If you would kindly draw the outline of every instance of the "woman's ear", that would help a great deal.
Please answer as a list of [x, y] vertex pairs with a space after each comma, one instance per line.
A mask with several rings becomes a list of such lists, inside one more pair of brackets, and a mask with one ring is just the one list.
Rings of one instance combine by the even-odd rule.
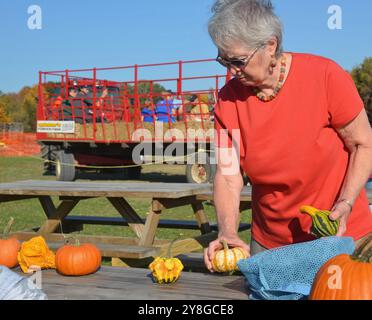
[[273, 37], [267, 42], [266, 49], [268, 52], [270, 56], [275, 56], [278, 46], [278, 41], [276, 37]]

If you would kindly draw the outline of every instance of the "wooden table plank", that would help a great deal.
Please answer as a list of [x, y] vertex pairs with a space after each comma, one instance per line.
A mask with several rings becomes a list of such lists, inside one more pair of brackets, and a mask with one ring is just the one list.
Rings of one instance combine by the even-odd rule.
[[124, 182], [120, 183], [92, 182], [73, 182], [51, 181], [44, 181], [31, 180], [27, 181], [22, 181], [0, 184], [0, 195], [4, 195], [53, 196], [62, 196], [101, 197], [127, 197], [150, 198], [180, 198], [199, 194], [210, 190], [211, 185], [207, 184], [203, 185], [182, 183], [132, 183]]
[[[241, 201], [251, 201], [252, 199], [252, 187], [250, 186], [245, 186], [242, 191], [241, 194]], [[213, 189], [212, 187], [206, 192], [204, 192], [195, 196], [197, 200], [209, 201], [213, 200]]]
[[[244, 202], [251, 201], [252, 201], [252, 187], [250, 186], [245, 186], [242, 191], [241, 194], [241, 201], [246, 201]], [[196, 199], [199, 200], [207, 201], [208, 200], [213, 200], [213, 188], [212, 188], [206, 192], [196, 195]], [[367, 196], [370, 203], [372, 203], [372, 189], [368, 189], [367, 192]]]
[[[97, 243], [95, 244], [99, 249], [103, 257], [121, 258], [136, 259], [142, 259], [157, 256], [161, 249], [154, 247], [149, 247], [134, 245], [118, 245]], [[62, 242], [47, 242], [48, 246], [52, 251], [56, 252], [63, 244]]]
[[244, 283], [244, 277], [240, 276], [233, 276], [229, 277], [212, 274], [206, 274], [183, 272], [178, 282], [172, 285], [159, 285], [152, 282], [149, 269], [137, 269], [133, 268], [129, 269], [107, 267], [103, 267], [95, 274], [83, 277], [64, 277], [60, 275], [54, 270], [47, 270], [42, 272], [42, 286], [44, 291], [50, 300], [73, 300], [80, 299], [103, 300], [111, 299], [118, 300], [160, 300], [164, 299], [171, 300], [248, 300], [248, 296], [245, 290]]

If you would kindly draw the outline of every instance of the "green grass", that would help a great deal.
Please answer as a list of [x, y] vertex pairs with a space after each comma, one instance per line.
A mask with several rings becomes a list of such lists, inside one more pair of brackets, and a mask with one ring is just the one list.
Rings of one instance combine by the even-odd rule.
[[[0, 204], [0, 229], [3, 229], [10, 217], [15, 217], [15, 222], [12, 231], [16, 231], [29, 230], [40, 225], [45, 221], [46, 217], [38, 200], [33, 198], [32, 200], [27, 200]], [[24, 180], [55, 180], [55, 177], [47, 176], [43, 176], [42, 162], [36, 158], [18, 157], [0, 158], [0, 183]], [[156, 165], [144, 167], [141, 180], [155, 182], [186, 182], [184, 174], [185, 166], [170, 166]], [[73, 215], [80, 215], [114, 217], [120, 216], [117, 212], [107, 200], [103, 199], [92, 199], [80, 202], [76, 208], [70, 213]], [[88, 224], [80, 234], [91, 235], [106, 235], [130, 237], [136, 236], [128, 227], [98, 226], [88, 226]], [[195, 220], [191, 206], [185, 206], [180, 208], [165, 210], [162, 215], [162, 219], [189, 220]], [[192, 230], [158, 229], [156, 236], [159, 239], [173, 239], [179, 236], [185, 238], [199, 235], [200, 232]], [[150, 199], [128, 199], [128, 201], [141, 217], [145, 218], [150, 206]], [[203, 206], [210, 221], [216, 221], [214, 206], [207, 205]], [[251, 214], [249, 210], [242, 213], [242, 221], [247, 223], [251, 221]], [[113, 176], [107, 174], [99, 177], [101, 181], [119, 181]], [[86, 181], [97, 178], [97, 174], [86, 174], [79, 181]], [[244, 241], [250, 241], [250, 231], [244, 231], [240, 235]], [[58, 203], [58, 198], [54, 197], [53, 200], [56, 206]]]

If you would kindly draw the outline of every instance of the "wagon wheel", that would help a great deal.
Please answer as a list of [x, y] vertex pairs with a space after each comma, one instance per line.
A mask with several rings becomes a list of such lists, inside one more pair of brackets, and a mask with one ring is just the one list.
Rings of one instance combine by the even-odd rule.
[[[41, 147], [41, 156], [43, 160], [49, 160], [44, 162], [44, 175], [54, 175], [55, 173], [55, 162], [57, 158], [57, 154], [60, 149], [60, 146], [56, 145], [49, 145], [42, 143], [40, 143]], [[47, 162], [50, 161], [52, 162]]]
[[186, 167], [186, 175], [188, 183], [205, 184], [210, 182], [213, 180], [215, 172], [215, 165], [210, 164], [210, 159], [208, 155], [204, 155], [205, 159], [206, 159], [206, 163], [202, 163], [188, 164]]
[[74, 181], [76, 178], [76, 174], [75, 159], [73, 154], [71, 153], [67, 153], [63, 150], [58, 152], [56, 162], [56, 176], [58, 181]]

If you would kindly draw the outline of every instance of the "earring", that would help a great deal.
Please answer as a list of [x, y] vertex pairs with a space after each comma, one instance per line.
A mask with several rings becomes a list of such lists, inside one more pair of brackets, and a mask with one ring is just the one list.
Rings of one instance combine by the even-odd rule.
[[275, 56], [272, 56], [272, 60], [270, 64], [270, 73], [273, 74], [274, 70], [274, 69], [277, 65], [277, 60], [273, 57]]
[[273, 69], [274, 68], [277, 66], [277, 60], [276, 60], [274, 55], [271, 56], [272, 60], [270, 65]]

